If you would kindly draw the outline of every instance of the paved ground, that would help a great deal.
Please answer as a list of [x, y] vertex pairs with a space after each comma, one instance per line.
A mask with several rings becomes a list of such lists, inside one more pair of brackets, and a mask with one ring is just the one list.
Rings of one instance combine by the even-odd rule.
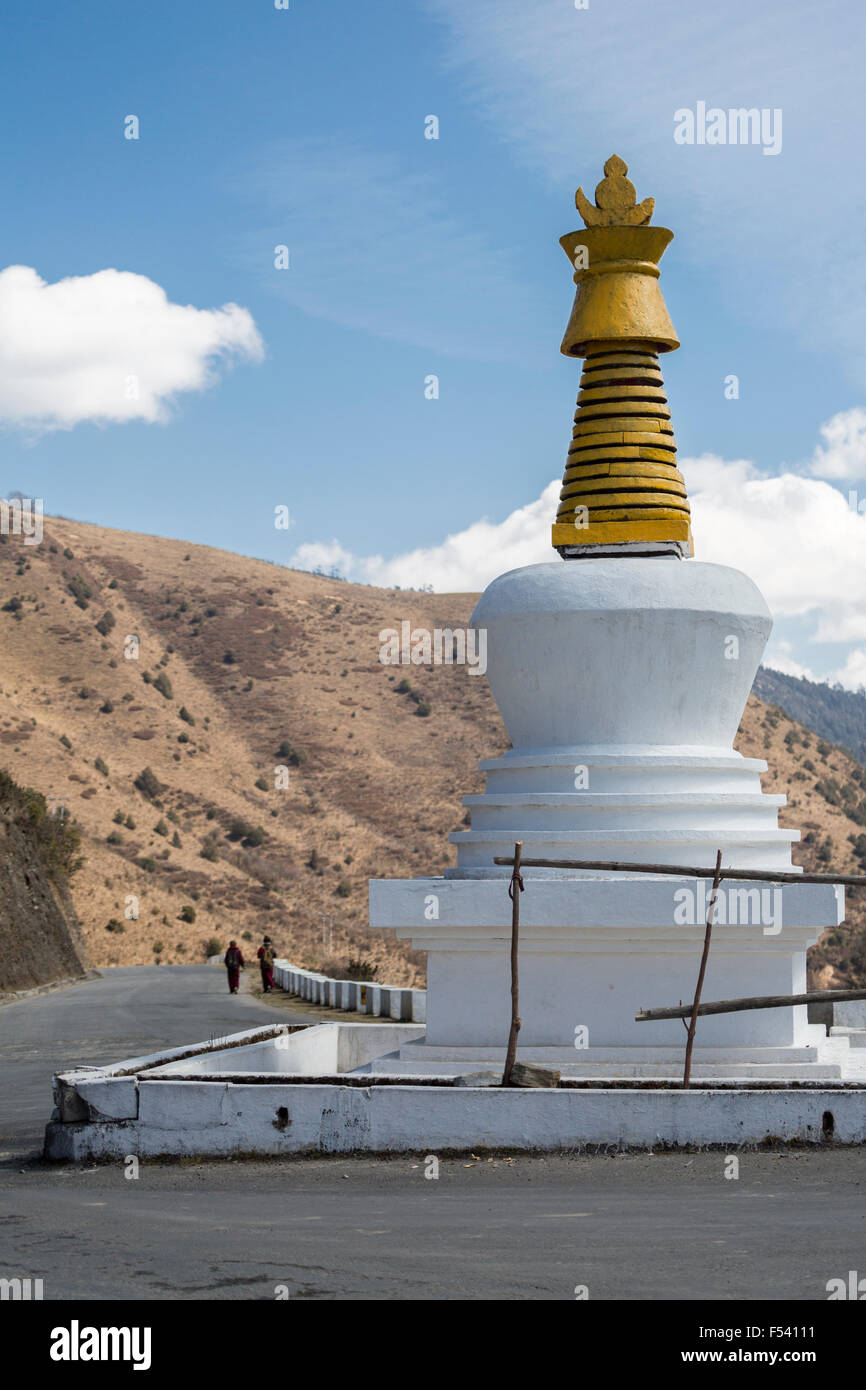
[[37, 1158], [43, 1127], [51, 1109], [50, 1076], [55, 1066], [111, 1060], [293, 1015], [249, 995], [228, 996], [221, 972], [203, 967], [115, 969], [98, 981], [0, 1008], [0, 1275], [43, 1278], [46, 1299], [274, 1299], [280, 1285], [295, 1299], [573, 1299], [579, 1284], [595, 1299], [826, 1300], [826, 1281], [854, 1270], [866, 1275], [866, 1153], [858, 1149], [740, 1153], [738, 1180], [726, 1179], [723, 1153], [577, 1157], [441, 1158], [438, 1180], [427, 1179], [422, 1158], [142, 1164], [138, 1180], [127, 1180], [122, 1165], [50, 1167]]

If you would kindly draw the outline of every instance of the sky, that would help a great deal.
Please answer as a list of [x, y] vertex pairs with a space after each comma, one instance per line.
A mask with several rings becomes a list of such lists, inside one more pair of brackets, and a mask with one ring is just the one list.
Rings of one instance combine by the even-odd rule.
[[[304, 568], [323, 566], [363, 582], [463, 591], [481, 587], [507, 568], [553, 558], [548, 535], [571, 429], [579, 366], [558, 354], [575, 287], [557, 238], [579, 226], [574, 188], [593, 189], [611, 152], [627, 160], [638, 198], [655, 197], [654, 222], [676, 233], [662, 264], [662, 289], [682, 346], [662, 362], [693, 517], [697, 558], [742, 567], [760, 584], [777, 621], [766, 660], [780, 669], [857, 688], [866, 682], [866, 286], [860, 263], [866, 187], [862, 175], [864, 9], [848, 0], [731, 0], [725, 7], [666, 0], [404, 0], [149, 0], [145, 6], [90, 0], [73, 8], [4, 0], [0, 76], [0, 492], [43, 498], [45, 511], [126, 530], [176, 537]], [[766, 111], [766, 137], [758, 143], [682, 143], [683, 113], [716, 108]]]

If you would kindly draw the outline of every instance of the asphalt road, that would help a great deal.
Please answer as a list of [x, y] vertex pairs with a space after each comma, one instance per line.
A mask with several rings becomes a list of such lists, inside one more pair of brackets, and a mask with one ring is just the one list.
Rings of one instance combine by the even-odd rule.
[[249, 995], [228, 996], [221, 972], [205, 966], [109, 970], [100, 980], [0, 1008], [0, 1275], [42, 1278], [46, 1300], [113, 1299], [273, 1300], [284, 1292], [294, 1300], [574, 1300], [576, 1286], [586, 1286], [591, 1300], [827, 1300], [826, 1281], [866, 1267], [866, 1151], [837, 1148], [739, 1154], [739, 1178], [727, 1179], [723, 1153], [532, 1157], [441, 1157], [438, 1179], [426, 1178], [424, 1157], [141, 1163], [137, 1180], [125, 1178], [123, 1164], [50, 1166], [39, 1159], [42, 1130], [51, 1110], [51, 1073], [57, 1067], [122, 1058], [275, 1019], [304, 1019]]

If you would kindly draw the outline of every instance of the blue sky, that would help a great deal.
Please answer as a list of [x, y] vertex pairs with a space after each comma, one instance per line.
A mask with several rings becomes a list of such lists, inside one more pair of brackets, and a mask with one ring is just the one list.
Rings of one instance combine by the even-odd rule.
[[[755, 574], [776, 613], [779, 663], [858, 684], [866, 675], [866, 520], [847, 500], [865, 495], [866, 284], [862, 270], [865, 11], [847, 1], [682, 6], [681, 0], [591, 0], [585, 11], [564, 0], [295, 0], [286, 12], [267, 0], [151, 0], [137, 7], [93, 0], [73, 8], [4, 0], [0, 267], [31, 267], [37, 276], [0, 293], [0, 488], [44, 497], [46, 510], [125, 529], [169, 535], [287, 562], [332, 561], [355, 577], [468, 588], [495, 573], [503, 535], [541, 545], [551, 508], [538, 500], [562, 470], [579, 370], [557, 352], [574, 291], [558, 237], [579, 225], [573, 190], [593, 189], [610, 152], [626, 158], [639, 198], [656, 197], [654, 220], [677, 234], [663, 261], [663, 291], [683, 346], [663, 363], [681, 455], [734, 466], [695, 465], [696, 525], [701, 558], [728, 559]], [[783, 148], [682, 146], [673, 141], [674, 111], [698, 102], [782, 110]], [[113, 353], [120, 381], [128, 357], [160, 396], [138, 412], [104, 404]], [[73, 318], [86, 343], [58, 341], [66, 300], [42, 320], [38, 288], [85, 276]], [[783, 581], [769, 551], [811, 534], [810, 517], [821, 527], [822, 546]], [[766, 529], [752, 527], [749, 555], [737, 519], [747, 480]], [[842, 416], [831, 466], [819, 475], [821, 426]], [[845, 572], [837, 571], [835, 496], [845, 512]], [[27, 320], [4, 344], [3, 305]], [[292, 530], [274, 529], [274, 507], [289, 506]], [[83, 392], [77, 352], [96, 354]], [[274, 269], [274, 246], [289, 246], [290, 269]], [[725, 400], [724, 378], [739, 376], [739, 400]], [[125, 117], [139, 117], [139, 140], [124, 139]], [[439, 140], [425, 139], [425, 116], [439, 117]], [[425, 377], [439, 377], [439, 399], [425, 399]], [[92, 278], [112, 268], [143, 280]]]

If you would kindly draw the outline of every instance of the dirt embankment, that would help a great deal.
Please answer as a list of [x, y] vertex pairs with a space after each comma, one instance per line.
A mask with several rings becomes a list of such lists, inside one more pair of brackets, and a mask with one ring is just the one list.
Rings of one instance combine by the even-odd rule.
[[84, 940], [67, 885], [68, 874], [74, 870], [77, 839], [74, 829], [50, 814], [43, 797], [20, 787], [4, 773], [0, 773], [0, 976], [0, 994], [31, 988], [58, 980], [79, 977], [89, 969]]

